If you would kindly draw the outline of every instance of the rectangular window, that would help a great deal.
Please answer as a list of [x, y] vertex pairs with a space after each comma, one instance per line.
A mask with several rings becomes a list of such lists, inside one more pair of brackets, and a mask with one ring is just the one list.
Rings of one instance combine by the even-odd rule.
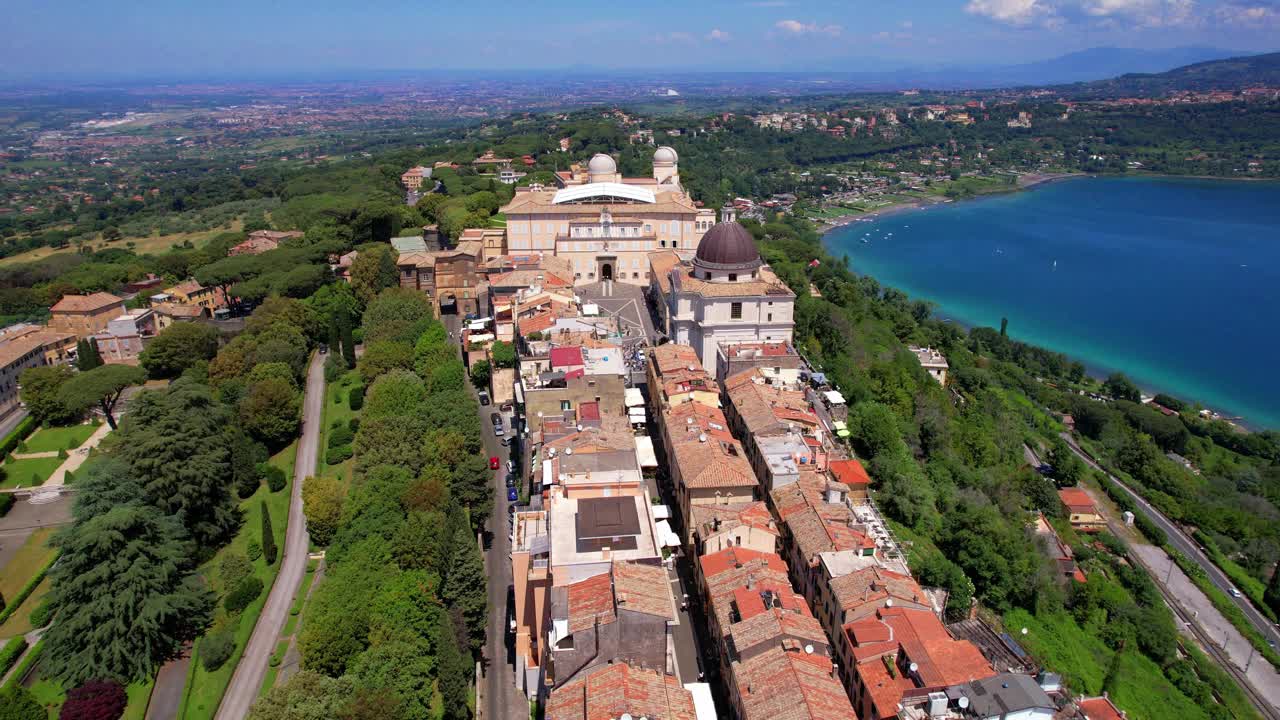
[[730, 312], [731, 319], [742, 319], [742, 302], [732, 302]]
[[730, 282], [736, 282], [737, 280], [737, 274], [735, 273], [729, 273], [728, 278]]
[[767, 316], [767, 322], [772, 322], [773, 313], [768, 313]]
[[572, 405], [571, 401], [567, 400], [562, 400], [560, 403], [561, 411], [568, 411], [572, 409]]

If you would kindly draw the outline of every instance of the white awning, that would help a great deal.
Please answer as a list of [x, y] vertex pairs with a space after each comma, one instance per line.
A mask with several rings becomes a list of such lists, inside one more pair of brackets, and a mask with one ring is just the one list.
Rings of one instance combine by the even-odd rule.
[[582, 312], [584, 316], [598, 316], [600, 312], [599, 306], [594, 303], [587, 303], [582, 306]]
[[832, 390], [824, 392], [824, 395], [828, 403], [834, 405], [841, 405], [846, 403], [845, 399], [839, 391]]
[[691, 693], [696, 716], [696, 720], [717, 720], [718, 716], [710, 687], [708, 683], [689, 683], [682, 686]]
[[629, 418], [631, 422], [646, 422], [646, 410], [642, 407], [633, 407], [628, 409]]
[[638, 464], [642, 469], [649, 468], [657, 468], [658, 464], [652, 440], [649, 436], [641, 436], [635, 438], [635, 450]]
[[665, 520], [671, 518], [671, 512], [669, 507], [665, 505], [657, 505], [653, 507], [653, 513], [656, 520]]
[[548, 459], [543, 461], [542, 474], [543, 476], [542, 483], [544, 487], [554, 485], [554, 475], [553, 460]]
[[626, 388], [624, 392], [624, 405], [629, 408], [640, 407], [645, 405], [642, 393], [639, 388]]
[[667, 520], [661, 520], [656, 523], [657, 534], [661, 542], [664, 547], [676, 547], [680, 545], [680, 539], [671, 529]]

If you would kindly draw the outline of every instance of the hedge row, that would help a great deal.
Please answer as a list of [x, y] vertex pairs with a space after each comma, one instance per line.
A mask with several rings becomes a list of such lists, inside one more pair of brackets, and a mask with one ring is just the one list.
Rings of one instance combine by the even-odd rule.
[[48, 563], [34, 576], [30, 579], [14, 597], [9, 599], [9, 603], [3, 611], [0, 611], [0, 624], [3, 624], [23, 603], [43, 580], [56, 559], [56, 557]]
[[28, 415], [0, 443], [0, 456], [6, 456], [17, 448], [39, 425], [32, 416]]
[[0, 676], [2, 676], [11, 668], [28, 646], [28, 644], [24, 637], [19, 636], [11, 639], [0, 650]]

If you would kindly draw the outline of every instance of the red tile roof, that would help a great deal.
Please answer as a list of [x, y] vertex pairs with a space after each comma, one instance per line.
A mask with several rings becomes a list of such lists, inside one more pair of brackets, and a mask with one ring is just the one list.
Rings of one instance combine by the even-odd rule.
[[1084, 714], [1087, 720], [1123, 720], [1123, 716], [1118, 708], [1107, 697], [1102, 696], [1082, 699], [1077, 701], [1077, 705]]
[[550, 363], [552, 368], [564, 368], [584, 365], [584, 361], [581, 348], [576, 346], [572, 347], [560, 347], [552, 348], [549, 353]]
[[98, 292], [88, 295], [65, 295], [49, 309], [53, 312], [92, 312], [112, 306], [118, 306], [123, 303], [122, 299], [109, 293], [103, 292]]
[[691, 692], [682, 686], [677, 678], [657, 672], [634, 668], [624, 662], [600, 666], [552, 690], [545, 713], [546, 720], [614, 720], [628, 713], [634, 718], [647, 717], [664, 720], [697, 720]]
[[1096, 506], [1087, 492], [1080, 488], [1076, 487], [1067, 487], [1059, 490], [1058, 493], [1061, 500], [1064, 505], [1073, 512], [1082, 513], [1097, 513]]
[[854, 459], [832, 461], [829, 465], [829, 470], [837, 481], [853, 487], [870, 485], [870, 477], [859, 461]]

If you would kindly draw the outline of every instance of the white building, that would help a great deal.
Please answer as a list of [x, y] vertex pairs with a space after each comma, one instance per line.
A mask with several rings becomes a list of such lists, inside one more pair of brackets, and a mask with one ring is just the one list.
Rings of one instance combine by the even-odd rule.
[[795, 294], [762, 261], [751, 235], [732, 218], [732, 210], [725, 210], [722, 222], [715, 225], [704, 235], [692, 262], [680, 262], [667, 270], [669, 282], [654, 283], [662, 297], [668, 332], [673, 342], [692, 346], [705, 367], [717, 363], [719, 345], [762, 341], [789, 342], [793, 339]]
[[943, 355], [938, 351], [929, 347], [923, 348], [916, 346], [909, 346], [908, 350], [913, 353], [922, 367], [940, 384], [945, 385], [949, 364]]
[[677, 153], [664, 145], [654, 153], [652, 178], [622, 178], [612, 157], [600, 153], [590, 159], [584, 172], [580, 166], [556, 174], [559, 190], [539, 187], [518, 188], [513, 200], [501, 209], [507, 218], [507, 248], [512, 254], [546, 252], [569, 260], [576, 284], [612, 280], [644, 285], [649, 283], [648, 253], [663, 249], [695, 250], [703, 234], [714, 225], [714, 212], [699, 208], [682, 188], [679, 178]]

